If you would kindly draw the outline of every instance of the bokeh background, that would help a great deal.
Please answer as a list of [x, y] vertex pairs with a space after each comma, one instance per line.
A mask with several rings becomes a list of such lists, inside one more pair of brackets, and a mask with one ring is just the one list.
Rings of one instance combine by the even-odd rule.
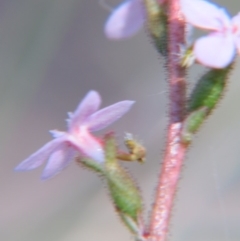
[[[64, 172], [52, 179], [44, 182], [40, 180], [41, 168], [25, 173], [15, 173], [13, 170], [16, 165], [51, 139], [47, 131], [55, 128], [65, 130], [66, 112], [74, 110], [79, 102], [91, 88], [101, 92], [104, 106], [126, 99], [137, 100], [133, 110], [107, 130], [116, 130], [118, 141], [122, 143], [125, 130], [131, 132], [140, 138], [148, 149], [147, 162], [143, 165], [132, 163], [125, 164], [139, 183], [145, 202], [145, 216], [148, 220], [150, 206], [153, 200], [159, 166], [163, 155], [165, 131], [167, 123], [167, 97], [168, 89], [164, 75], [165, 71], [162, 67], [163, 61], [154, 50], [144, 30], [131, 39], [114, 43], [104, 36], [103, 27], [109, 13], [108, 6], [114, 7], [121, 1], [113, 0], [100, 1], [77, 0], [0, 0], [0, 164], [0, 240], [9, 241], [101, 241], [115, 241], [132, 240], [131, 236], [119, 220], [110, 202], [105, 186], [97, 176], [73, 163]], [[170, 241], [240, 241], [240, 95], [239, 66], [238, 64], [229, 81], [228, 90], [218, 108], [208, 120], [196, 138], [186, 160], [171, 222]], [[236, 0], [222, 1], [217, 2], [227, 6], [231, 14], [236, 14], [240, 8], [240, 3]], [[193, 86], [201, 71], [197, 67], [190, 73], [189, 88]]]

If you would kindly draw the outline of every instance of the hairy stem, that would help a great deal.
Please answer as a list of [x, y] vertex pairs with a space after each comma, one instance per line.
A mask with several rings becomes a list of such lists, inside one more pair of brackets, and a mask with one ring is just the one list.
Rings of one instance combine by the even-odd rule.
[[177, 186], [179, 178], [182, 165], [186, 151], [186, 147], [180, 141], [180, 132], [182, 127], [181, 123], [174, 123], [169, 126], [168, 131], [167, 147], [166, 152], [160, 174], [159, 181], [157, 188], [156, 196], [155, 201], [152, 212], [152, 218], [150, 226], [149, 240], [154, 241], [166, 241], [168, 232], [169, 224], [170, 217]]
[[156, 192], [155, 202], [153, 206], [151, 221], [149, 229], [149, 236], [148, 240], [153, 241], [166, 241], [169, 227], [169, 223], [175, 195], [180, 174], [187, 147], [180, 141], [180, 136], [183, 120], [185, 116], [186, 96], [185, 91], [186, 87], [185, 78], [185, 70], [180, 65], [178, 55], [180, 52], [180, 44], [184, 43], [184, 23], [180, 11], [179, 0], [168, 0], [167, 4], [168, 10], [168, 53], [167, 66], [169, 86], [170, 95], [169, 96], [170, 100], [169, 111], [169, 124], [167, 138], [166, 149]]

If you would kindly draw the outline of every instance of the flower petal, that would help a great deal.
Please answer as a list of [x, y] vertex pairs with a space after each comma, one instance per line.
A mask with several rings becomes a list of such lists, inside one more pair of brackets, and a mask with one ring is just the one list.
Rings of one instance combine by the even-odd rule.
[[194, 53], [197, 60], [202, 64], [209, 67], [216, 68], [223, 68], [230, 64], [234, 57], [235, 51], [235, 44], [232, 35], [210, 34], [210, 35], [200, 38], [195, 42], [194, 49]]
[[91, 115], [86, 121], [86, 125], [89, 129], [91, 131], [97, 131], [102, 129], [108, 126], [120, 118], [129, 111], [132, 106], [135, 102], [136, 101], [122, 101], [117, 103], [100, 110]]
[[65, 168], [68, 166], [68, 165], [73, 159], [75, 155], [76, 151], [70, 146], [66, 143], [64, 143], [58, 147], [51, 155], [45, 168], [42, 174], [41, 179], [44, 180], [48, 179], [54, 176], [60, 172]]
[[118, 6], [109, 17], [105, 25], [105, 33], [108, 38], [117, 40], [119, 39], [131, 37], [133, 35], [141, 28], [145, 20], [144, 8], [143, 8], [141, 0], [127, 0]]
[[240, 29], [240, 11], [237, 15], [232, 18], [232, 24], [239, 30], [237, 31], [239, 35]]
[[235, 41], [236, 46], [238, 51], [238, 54], [240, 54], [240, 36], [236, 38]]
[[40, 149], [18, 165], [15, 169], [17, 171], [26, 171], [34, 169], [38, 167], [44, 163], [44, 161], [46, 161], [54, 150], [65, 141], [65, 138], [57, 138], [51, 141], [46, 144]]
[[240, 53], [240, 13], [237, 14], [237, 15], [232, 18], [232, 23], [234, 31], [235, 30], [234, 34], [235, 38], [235, 42], [238, 52], [239, 55]]
[[52, 136], [54, 138], [58, 138], [63, 136], [64, 134], [65, 136], [65, 132], [57, 130], [50, 130], [49, 132]]
[[78, 124], [78, 125], [82, 122], [93, 113], [98, 110], [101, 103], [101, 98], [98, 92], [94, 91], [89, 91], [82, 101], [80, 103], [74, 113], [71, 114], [69, 119], [68, 122], [69, 129], [71, 129], [75, 128], [75, 125]]
[[89, 133], [88, 129], [84, 126], [83, 126], [79, 128], [78, 133], [69, 135], [68, 140], [80, 153], [100, 163], [104, 162], [104, 151], [101, 142], [95, 137]]
[[221, 31], [222, 29], [230, 26], [230, 18], [226, 11], [222, 8], [221, 8], [216, 5], [206, 1], [202, 0], [181, 0], [181, 9], [183, 14], [186, 19], [187, 22], [197, 27], [209, 30], [212, 30]]

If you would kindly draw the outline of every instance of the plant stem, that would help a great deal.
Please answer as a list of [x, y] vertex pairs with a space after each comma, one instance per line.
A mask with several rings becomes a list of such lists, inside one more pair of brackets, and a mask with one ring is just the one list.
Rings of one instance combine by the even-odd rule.
[[181, 44], [184, 44], [185, 40], [185, 25], [183, 19], [181, 18], [181, 14], [179, 8], [180, 8], [179, 4], [180, 0], [168, 0], [169, 5], [168, 6], [168, 54], [167, 67], [169, 84], [170, 92], [170, 124], [178, 122], [182, 122], [185, 116], [186, 93], [185, 70], [180, 64], [179, 58], [180, 52], [180, 48]]
[[169, 223], [175, 195], [183, 161], [184, 159], [187, 148], [180, 140], [181, 129], [183, 120], [185, 116], [186, 96], [185, 70], [180, 65], [178, 55], [180, 52], [180, 44], [184, 44], [185, 26], [180, 11], [179, 0], [167, 0], [168, 14], [168, 52], [167, 67], [170, 93], [169, 98], [170, 98], [169, 113], [169, 124], [167, 136], [166, 150], [157, 188], [156, 193], [155, 201], [152, 212], [151, 221], [149, 229], [148, 240], [153, 241], [166, 241], [169, 227]]
[[179, 178], [182, 165], [187, 148], [179, 140], [179, 134], [181, 130], [181, 123], [170, 124], [168, 131], [168, 136], [166, 153], [164, 159], [159, 179], [159, 183], [156, 192], [156, 196], [155, 201], [152, 212], [152, 218], [150, 226], [149, 240], [154, 241], [166, 241], [167, 239], [168, 230], [170, 217]]

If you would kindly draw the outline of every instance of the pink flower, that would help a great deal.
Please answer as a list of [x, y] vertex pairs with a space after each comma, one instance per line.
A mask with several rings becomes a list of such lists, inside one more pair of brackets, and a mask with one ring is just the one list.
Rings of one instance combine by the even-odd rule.
[[127, 38], [132, 36], [141, 28], [145, 21], [145, 14], [144, 7], [142, 1], [143, 0], [126, 0], [126, 1], [119, 5], [112, 13], [109, 17], [105, 25], [105, 33], [108, 38], [117, 40]]
[[80, 103], [74, 113], [69, 113], [69, 119], [67, 120], [68, 128], [67, 132], [56, 131], [56, 130], [49, 132], [53, 135], [54, 139], [46, 144], [40, 149], [18, 165], [15, 169], [17, 171], [25, 171], [34, 169], [38, 167], [48, 160], [47, 164], [42, 174], [42, 179], [47, 179], [54, 176], [65, 168], [75, 156], [77, 152], [94, 160], [99, 163], [104, 162], [104, 151], [101, 142], [90, 133], [92, 132], [100, 130], [106, 127], [114, 122], [124, 115], [131, 107], [134, 101], [122, 101], [100, 110], [98, 110], [101, 102], [101, 96], [95, 91], [90, 91]]
[[221, 8], [216, 5], [206, 1], [200, 0], [181, 0], [182, 12], [187, 22], [198, 28], [209, 30], [212, 32], [208, 35], [200, 38], [195, 41], [193, 50], [196, 58], [201, 64], [214, 68], [223, 68], [229, 65], [233, 60], [236, 54], [236, 49], [240, 54], [240, 13], [231, 19], [225, 10]]

